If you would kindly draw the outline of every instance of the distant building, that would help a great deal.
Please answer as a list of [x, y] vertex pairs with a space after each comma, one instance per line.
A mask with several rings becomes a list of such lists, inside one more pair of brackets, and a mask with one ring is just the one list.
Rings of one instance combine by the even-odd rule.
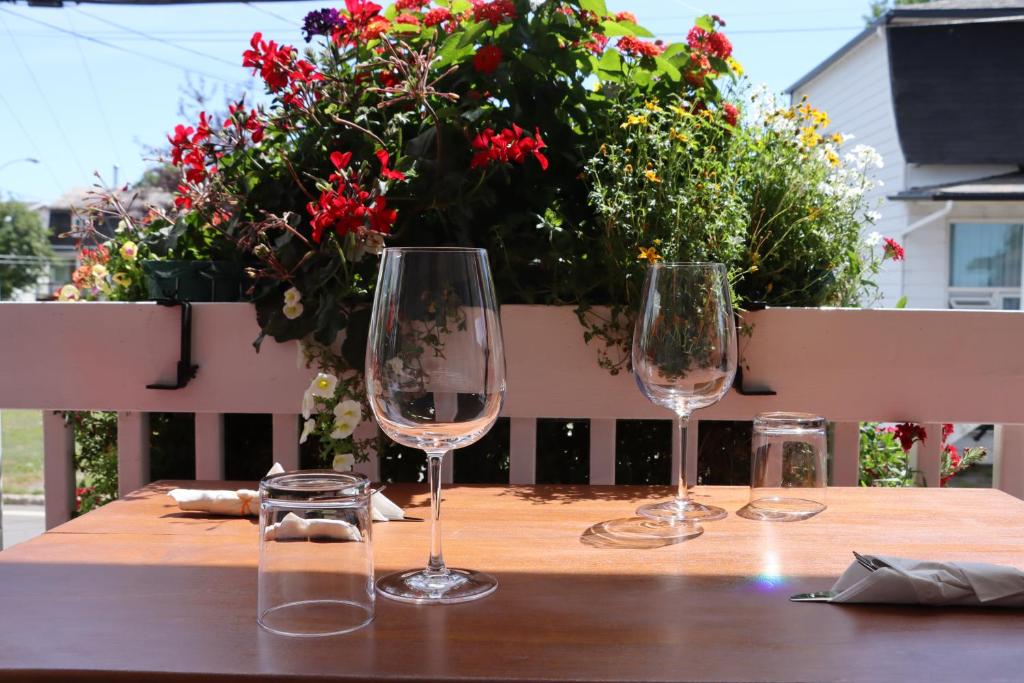
[[885, 167], [879, 174], [885, 184], [875, 195], [882, 200], [880, 221], [875, 229], [902, 242], [906, 249], [906, 262], [888, 262], [879, 280], [885, 305], [894, 305], [903, 295], [911, 308], [1021, 309], [1024, 238], [1024, 18], [1024, 0], [934, 0], [928, 3], [895, 7], [787, 89], [794, 102], [806, 94], [814, 107], [827, 111], [836, 131], [853, 133], [855, 142], [874, 146], [884, 157]]

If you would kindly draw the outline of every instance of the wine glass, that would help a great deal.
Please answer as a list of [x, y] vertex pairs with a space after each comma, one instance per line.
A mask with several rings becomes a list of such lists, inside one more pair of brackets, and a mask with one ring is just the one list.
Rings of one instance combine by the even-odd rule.
[[462, 248], [385, 248], [380, 269], [369, 331], [365, 375], [369, 405], [381, 429], [398, 443], [426, 451], [432, 516], [429, 560], [425, 568], [398, 572], [378, 579], [377, 590], [386, 597], [412, 603], [457, 603], [481, 598], [496, 590], [496, 578], [478, 571], [447, 567], [442, 556], [440, 517], [440, 478], [442, 461], [447, 451], [474, 443], [489, 431], [499, 415], [506, 386], [501, 328], [486, 250]]
[[643, 290], [641, 308], [635, 327], [632, 350], [633, 371], [639, 388], [650, 401], [675, 412], [681, 450], [677, 495], [672, 500], [640, 506], [636, 513], [645, 518], [678, 526], [691, 524], [692, 536], [703, 532], [696, 523], [724, 518], [728, 512], [718, 507], [705, 505], [691, 500], [686, 477], [686, 432], [691, 412], [717, 403], [728, 391], [733, 381], [737, 365], [736, 331], [726, 267], [717, 263], [656, 263], [648, 268]]

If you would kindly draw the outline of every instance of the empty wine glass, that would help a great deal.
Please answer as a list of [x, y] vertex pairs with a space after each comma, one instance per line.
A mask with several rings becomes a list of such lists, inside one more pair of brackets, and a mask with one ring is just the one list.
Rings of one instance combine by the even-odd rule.
[[506, 384], [501, 325], [485, 249], [442, 248], [386, 248], [382, 260], [373, 307], [366, 358], [366, 384], [370, 407], [382, 430], [397, 443], [424, 450], [428, 457], [428, 476], [432, 513], [430, 554], [426, 568], [398, 572], [378, 579], [377, 588], [384, 596], [401, 601], [419, 603], [455, 603], [481, 598], [494, 591], [498, 583], [493, 576], [472, 570], [446, 567], [442, 554], [440, 518], [440, 476], [443, 457], [449, 450], [473, 444], [489, 431], [501, 410]]
[[[636, 513], [648, 519], [675, 524], [716, 520], [728, 515], [722, 508], [697, 503], [690, 498], [686, 474], [686, 432], [691, 412], [715, 404], [727, 393], [733, 381], [737, 365], [736, 331], [726, 267], [716, 263], [657, 263], [648, 268], [633, 338], [632, 357], [633, 371], [639, 388], [650, 401], [675, 412], [681, 450], [677, 495], [672, 500], [641, 506]], [[692, 535], [702, 533], [699, 525], [693, 524]]]

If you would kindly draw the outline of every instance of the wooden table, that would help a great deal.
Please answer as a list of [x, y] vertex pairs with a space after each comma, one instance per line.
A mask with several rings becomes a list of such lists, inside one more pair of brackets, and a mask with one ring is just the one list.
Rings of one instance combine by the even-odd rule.
[[[933, 559], [970, 559], [1024, 566], [1024, 502], [993, 490], [831, 489], [828, 510], [811, 520], [790, 524], [754, 522], [734, 516], [711, 524], [697, 540], [655, 549], [608, 549], [582, 544], [580, 535], [592, 523], [631, 515], [636, 503], [667, 491], [634, 487], [449, 487], [445, 492], [445, 551], [450, 563], [493, 572], [500, 580], [498, 592], [483, 601], [451, 606], [412, 606], [379, 599], [375, 623], [351, 635], [317, 639], [282, 638], [260, 631], [255, 622], [257, 534], [254, 520], [209, 518], [178, 512], [164, 493], [170, 485], [161, 482], [0, 554], [0, 680], [270, 680], [313, 675], [319, 680], [715, 681], [926, 681], [1021, 680], [1024, 675], [1024, 613], [1015, 611], [795, 604], [786, 599], [793, 593], [827, 588], [851, 559], [850, 550]], [[426, 558], [428, 523], [394, 522], [374, 525], [377, 573], [419, 565]], [[424, 487], [391, 486], [387, 492], [413, 516], [427, 517]], [[745, 503], [745, 488], [708, 488], [707, 499], [734, 512]]]

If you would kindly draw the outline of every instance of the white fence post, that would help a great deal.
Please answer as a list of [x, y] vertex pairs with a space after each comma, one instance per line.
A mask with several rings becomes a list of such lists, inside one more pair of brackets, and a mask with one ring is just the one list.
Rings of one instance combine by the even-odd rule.
[[595, 485], [614, 484], [616, 461], [615, 453], [616, 439], [616, 421], [612, 419], [590, 419], [589, 484]]
[[838, 422], [833, 424], [832, 486], [857, 486], [859, 482], [860, 422]]
[[62, 414], [54, 411], [43, 411], [45, 518], [46, 528], [50, 529], [69, 520], [74, 510], [75, 500], [74, 440], [74, 426], [66, 425]]
[[287, 471], [298, 470], [300, 465], [300, 447], [299, 442], [300, 430], [298, 416], [294, 414], [272, 414], [272, 455], [274, 462], [279, 464]]
[[510, 418], [510, 460], [509, 483], [513, 485], [533, 485], [536, 481], [537, 424], [536, 418]]
[[1020, 498], [1024, 498], [1024, 425], [1018, 424], [1013, 425], [995, 425], [994, 450], [993, 487]]
[[225, 475], [224, 448], [224, 415], [220, 413], [196, 413], [194, 417], [195, 433], [195, 475], [197, 480], [223, 480]]
[[122, 497], [150, 482], [150, 467], [149, 450], [150, 442], [149, 413], [131, 412], [118, 412], [117, 433], [118, 465], [118, 495]]

